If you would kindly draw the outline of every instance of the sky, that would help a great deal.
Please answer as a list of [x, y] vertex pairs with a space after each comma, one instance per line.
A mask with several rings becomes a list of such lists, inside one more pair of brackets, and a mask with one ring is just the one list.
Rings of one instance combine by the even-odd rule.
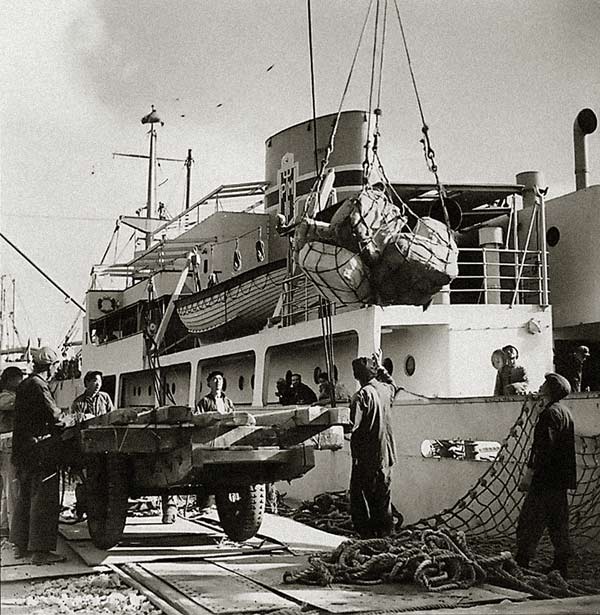
[[[154, 105], [165, 124], [158, 132], [158, 156], [185, 158], [188, 147], [193, 150], [192, 200], [196, 200], [220, 184], [264, 179], [264, 141], [275, 132], [312, 117], [306, 0], [16, 0], [2, 0], [0, 7], [0, 104], [0, 227], [3, 233], [81, 304], [93, 265], [101, 260], [119, 214], [131, 214], [145, 203], [147, 164], [142, 160], [113, 157], [113, 152], [146, 154], [148, 147], [147, 129], [139, 121]], [[420, 95], [442, 182], [513, 183], [518, 171], [542, 170], [553, 197], [574, 190], [572, 128], [577, 111], [588, 106], [600, 114], [600, 0], [398, 0]], [[382, 157], [388, 176], [397, 181], [431, 181], [419, 143], [421, 124], [393, 7], [390, 3], [382, 91]], [[313, 33], [317, 114], [333, 113], [337, 109], [370, 0], [312, 0]], [[15, 279], [17, 301], [14, 315], [21, 339], [41, 337], [44, 343], [59, 345], [79, 311], [4, 242], [0, 240], [0, 273]], [[373, 23], [370, 19], [344, 109], [367, 108]], [[185, 173], [179, 163], [161, 163], [159, 197], [172, 215], [182, 210]], [[598, 131], [588, 138], [590, 183], [600, 183], [600, 140]], [[121, 232], [117, 256], [128, 235]]]

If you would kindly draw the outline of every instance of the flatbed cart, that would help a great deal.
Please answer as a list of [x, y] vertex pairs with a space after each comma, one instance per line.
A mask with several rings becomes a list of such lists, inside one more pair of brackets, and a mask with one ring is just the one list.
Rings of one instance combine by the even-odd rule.
[[121, 540], [127, 516], [129, 499], [142, 496], [193, 494], [203, 499], [213, 494], [223, 530], [231, 540], [242, 541], [254, 537], [261, 525], [266, 503], [266, 484], [301, 477], [315, 466], [314, 449], [337, 449], [342, 447], [344, 430], [349, 427], [349, 411], [347, 407], [326, 408], [318, 406], [240, 411], [229, 414], [209, 413], [196, 415], [186, 406], [167, 406], [158, 408], [123, 408], [66, 429], [59, 437], [50, 438], [48, 443], [40, 443], [40, 448], [60, 456], [59, 464], [80, 470], [82, 482], [76, 489], [78, 510], [86, 513], [90, 536], [96, 548], [109, 549]]

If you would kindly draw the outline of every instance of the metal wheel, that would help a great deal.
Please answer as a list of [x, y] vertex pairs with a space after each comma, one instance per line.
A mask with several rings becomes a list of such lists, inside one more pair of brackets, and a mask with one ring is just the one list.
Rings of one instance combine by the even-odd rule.
[[86, 465], [86, 479], [84, 483], [84, 497], [88, 528], [93, 545], [101, 549], [108, 549], [116, 545], [121, 539], [126, 521], [128, 506], [128, 478], [127, 465], [124, 459], [113, 456], [100, 455], [96, 457]]
[[246, 540], [254, 536], [260, 528], [264, 514], [266, 497], [264, 483], [237, 488], [234, 492], [224, 489], [218, 489], [215, 494], [215, 500], [222, 528], [230, 539], [238, 542]]

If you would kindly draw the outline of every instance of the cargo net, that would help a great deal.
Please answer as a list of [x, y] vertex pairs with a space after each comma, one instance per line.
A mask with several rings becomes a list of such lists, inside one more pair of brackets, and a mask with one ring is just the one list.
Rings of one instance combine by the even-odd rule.
[[347, 199], [340, 204], [328, 223], [312, 218], [308, 207], [294, 227], [294, 248], [298, 264], [326, 298], [344, 306], [372, 304], [387, 305], [399, 304], [424, 305], [458, 274], [457, 258], [458, 250], [450, 230], [444, 223], [429, 217], [419, 218], [402, 201], [399, 208], [380, 185], [381, 189], [365, 186], [357, 196]]
[[[524, 403], [520, 414], [510, 431], [493, 463], [468, 492], [450, 508], [411, 525], [410, 529], [441, 528], [464, 531], [470, 539], [481, 543], [514, 541], [518, 517], [524, 496], [517, 488], [528, 457], [537, 415], [537, 400], [527, 399]], [[571, 539], [575, 547], [597, 548], [600, 535], [600, 436], [586, 436], [576, 435], [577, 489], [569, 494], [570, 526]]]

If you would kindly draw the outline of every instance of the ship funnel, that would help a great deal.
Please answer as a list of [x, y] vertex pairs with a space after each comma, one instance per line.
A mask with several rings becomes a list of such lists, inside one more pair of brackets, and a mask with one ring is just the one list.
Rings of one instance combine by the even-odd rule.
[[586, 108], [579, 112], [574, 122], [573, 130], [576, 190], [586, 189], [587, 185], [588, 174], [587, 161], [587, 153], [585, 139], [585, 135], [593, 133], [596, 129], [598, 124], [597, 117], [593, 110]]

